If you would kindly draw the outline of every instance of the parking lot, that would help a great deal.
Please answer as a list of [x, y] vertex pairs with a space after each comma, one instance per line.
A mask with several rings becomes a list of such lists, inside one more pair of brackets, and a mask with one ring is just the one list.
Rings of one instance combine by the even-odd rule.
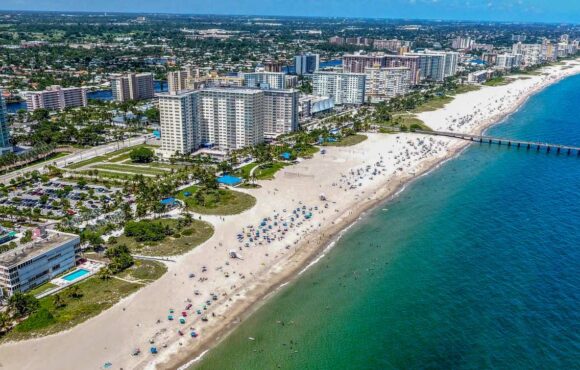
[[43, 216], [60, 217], [67, 215], [75, 215], [81, 211], [92, 213], [95, 218], [99, 215], [104, 203], [111, 201], [111, 197], [116, 192], [121, 190], [117, 188], [107, 188], [97, 185], [84, 185], [82, 187], [75, 183], [58, 180], [53, 180], [46, 183], [40, 183], [23, 185], [19, 185], [14, 189], [9, 191], [7, 195], [0, 198], [0, 206], [11, 206], [21, 210], [30, 209], [37, 209], [36, 213]]

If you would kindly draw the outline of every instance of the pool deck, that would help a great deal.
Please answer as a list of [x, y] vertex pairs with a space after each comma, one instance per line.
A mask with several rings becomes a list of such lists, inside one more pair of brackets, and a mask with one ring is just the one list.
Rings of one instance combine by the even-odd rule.
[[[86, 279], [96, 274], [101, 268], [105, 266], [103, 263], [97, 261], [89, 260], [82, 264], [77, 266], [74, 270], [69, 272], [64, 275], [51, 280], [50, 283], [56, 285], [56, 288], [43, 292], [35, 297], [39, 299], [53, 294], [81, 281]], [[63, 278], [74, 273], [79, 270], [86, 270], [89, 272], [80, 276], [73, 280], [67, 280]]]

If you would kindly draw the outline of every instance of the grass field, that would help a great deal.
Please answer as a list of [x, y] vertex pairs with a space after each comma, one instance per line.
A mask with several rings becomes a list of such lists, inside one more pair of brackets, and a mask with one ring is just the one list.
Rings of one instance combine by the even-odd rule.
[[[205, 205], [200, 205], [195, 201], [194, 196], [199, 188], [195, 186], [191, 186], [179, 192], [176, 197], [185, 202], [190, 210], [197, 213], [211, 215], [231, 215], [240, 213], [253, 207], [257, 200], [251, 195], [240, 192], [227, 189], [220, 189], [204, 195], [204, 201]], [[183, 194], [189, 191], [192, 195], [187, 197]]]
[[47, 282], [29, 291], [28, 293], [33, 295], [36, 296], [51, 289], [56, 288], [56, 285], [53, 284], [49, 282]]
[[66, 166], [66, 168], [71, 169], [78, 169], [91, 164], [101, 162], [105, 160], [105, 157], [101, 156], [98, 156], [85, 160]]
[[107, 280], [103, 280], [96, 276], [87, 279], [75, 285], [79, 290], [79, 297], [71, 297], [71, 288], [65, 289], [58, 293], [64, 303], [63, 307], [55, 307], [55, 300], [54, 295], [40, 299], [40, 309], [16, 326], [13, 330], [3, 337], [1, 341], [21, 340], [53, 334], [73, 327], [96, 315], [115, 304], [121, 299], [138, 290], [144, 286], [143, 282], [157, 279], [167, 271], [166, 267], [161, 263], [153, 261], [137, 261], [134, 266], [121, 273], [120, 277], [143, 281], [132, 283], [120, 280], [113, 277]]
[[437, 110], [443, 107], [454, 99], [452, 96], [442, 96], [438, 97], [435, 97], [432, 99], [422, 104], [415, 108], [412, 112], [414, 113], [418, 113]]
[[338, 141], [334, 142], [329, 142], [322, 144], [325, 146], [335, 146], [342, 147], [355, 145], [360, 143], [364, 141], [368, 138], [366, 135], [356, 134], [345, 137]]
[[165, 175], [170, 172], [157, 168], [142, 166], [131, 165], [119, 164], [99, 164], [92, 167], [91, 168], [106, 170], [119, 171], [125, 172], [133, 174], [154, 175]]
[[509, 84], [509, 83], [513, 81], [511, 79], [507, 79], [503, 77], [495, 77], [483, 83], [483, 85], [488, 86], [501, 86]]
[[[260, 165], [260, 167], [254, 171], [254, 176], [255, 174], [257, 180], [270, 180], [274, 178], [276, 173], [287, 165], [286, 163], [278, 162], [272, 162], [274, 163], [264, 164]], [[244, 178], [249, 175], [252, 169], [258, 165], [257, 163], [252, 163], [247, 165], [240, 168], [235, 174], [240, 177]]]
[[[192, 224], [185, 227], [177, 233], [158, 242], [137, 242], [134, 237], [121, 236], [117, 238], [117, 244], [124, 244], [128, 246], [132, 253], [150, 256], [173, 256], [183, 254], [194, 248], [209, 239], [213, 234], [214, 230], [212, 225], [206, 222], [197, 220], [193, 220]], [[173, 219], [160, 219], [155, 221], [173, 228], [177, 229], [177, 220]]]
[[[126, 180], [131, 180], [136, 175], [134, 174], [126, 174], [96, 169], [97, 170], [98, 170], [98, 175], [96, 175], [100, 178], [106, 179], [107, 178], [111, 179]], [[89, 170], [85, 170], [80, 172], [81, 174], [86, 175], [90, 175]]]

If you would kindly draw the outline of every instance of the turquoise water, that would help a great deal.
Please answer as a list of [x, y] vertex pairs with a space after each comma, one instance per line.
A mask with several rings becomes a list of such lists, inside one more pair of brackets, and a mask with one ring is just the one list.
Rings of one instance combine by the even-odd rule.
[[79, 269], [69, 274], [62, 277], [64, 280], [71, 282], [78, 279], [83, 276], [91, 272], [85, 269]]
[[[580, 157], [521, 149], [474, 144], [460, 156], [414, 183], [394, 201], [377, 208], [345, 234], [328, 256], [284, 289], [240, 326], [225, 342], [209, 353], [198, 368], [207, 369], [578, 369], [580, 361]], [[500, 136], [580, 145], [580, 75], [565, 80], [532, 97], [522, 109], [487, 132]]]

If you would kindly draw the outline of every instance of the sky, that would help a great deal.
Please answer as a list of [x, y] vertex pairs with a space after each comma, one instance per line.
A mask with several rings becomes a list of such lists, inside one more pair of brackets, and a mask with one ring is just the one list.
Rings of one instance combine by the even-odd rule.
[[385, 18], [460, 20], [482, 20], [528, 22], [573, 23], [580, 24], [580, 0], [0, 0], [0, 10], [20, 10], [114, 12], [157, 13], [264, 15], [346, 17]]

